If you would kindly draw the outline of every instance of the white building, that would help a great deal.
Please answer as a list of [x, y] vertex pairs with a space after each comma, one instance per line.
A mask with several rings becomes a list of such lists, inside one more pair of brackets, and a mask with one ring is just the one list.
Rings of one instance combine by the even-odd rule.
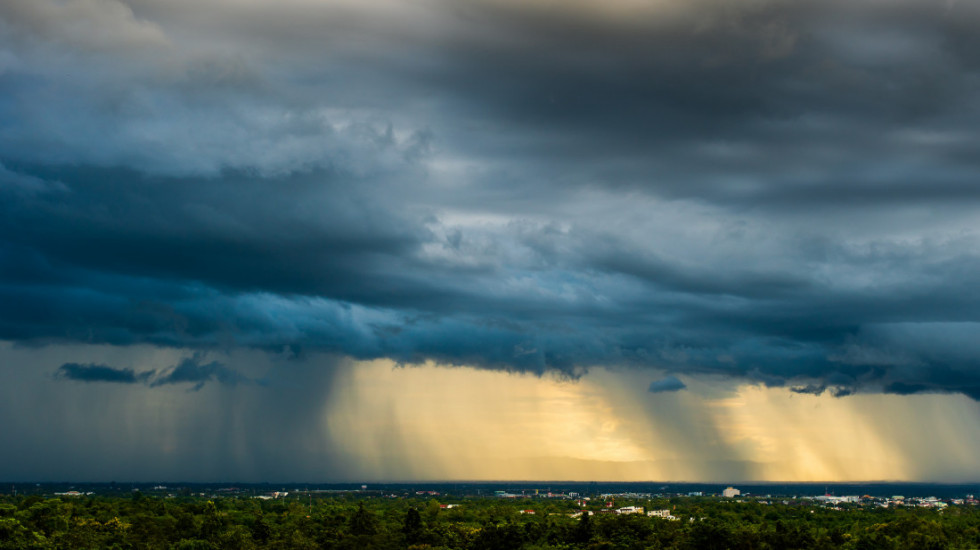
[[833, 505], [838, 505], [842, 503], [856, 503], [860, 501], [860, 497], [856, 496], [843, 496], [825, 495], [814, 497], [814, 500], [821, 501]]
[[646, 513], [648, 517], [656, 517], [667, 520], [675, 520], [679, 519], [672, 515], [670, 510], [666, 509], [660, 510], [654, 510]]
[[736, 489], [732, 487], [728, 487], [723, 491], [722, 495], [727, 498], [732, 498], [740, 495], [741, 494], [740, 490]]

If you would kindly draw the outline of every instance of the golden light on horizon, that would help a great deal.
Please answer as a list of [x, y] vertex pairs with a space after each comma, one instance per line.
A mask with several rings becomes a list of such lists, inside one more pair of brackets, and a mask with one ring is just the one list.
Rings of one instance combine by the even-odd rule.
[[592, 386], [547, 376], [541, 377], [465, 368], [445, 368], [431, 365], [401, 368], [386, 360], [359, 364], [339, 377], [326, 420], [334, 440], [378, 471], [397, 471], [406, 477], [483, 478], [550, 477], [538, 464], [547, 459], [582, 461], [632, 462], [644, 460], [649, 453], [624, 433], [623, 422]]
[[[578, 380], [429, 364], [404, 368], [384, 360], [355, 364], [340, 375], [324, 417], [332, 441], [360, 465], [361, 475], [390, 479], [530, 479], [710, 481], [736, 481], [961, 480], [978, 476], [972, 457], [980, 450], [977, 432], [978, 404], [962, 396], [861, 394], [840, 398], [794, 393], [787, 389], [737, 384], [719, 378], [688, 381], [689, 391], [652, 394], [645, 389], [653, 377], [649, 371], [594, 369]], [[954, 419], [952, 429], [933, 429]]]

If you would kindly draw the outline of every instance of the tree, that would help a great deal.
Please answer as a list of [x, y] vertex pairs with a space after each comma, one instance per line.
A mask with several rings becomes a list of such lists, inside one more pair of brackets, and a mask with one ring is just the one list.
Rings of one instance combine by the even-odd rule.
[[594, 529], [592, 523], [590, 514], [588, 510], [582, 510], [582, 514], [575, 531], [575, 541], [581, 543], [588, 543], [592, 538]]
[[204, 511], [201, 529], [201, 538], [213, 542], [217, 540], [223, 529], [223, 523], [217, 512], [214, 502], [209, 500], [206, 505]]
[[411, 507], [407, 512], [403, 526], [402, 531], [408, 544], [415, 544], [421, 539], [424, 529], [420, 513], [415, 507]]
[[441, 505], [437, 500], [433, 499], [428, 502], [425, 509], [426, 516], [429, 522], [435, 521], [441, 510]]
[[260, 544], [264, 544], [271, 538], [271, 530], [268, 524], [264, 520], [264, 515], [259, 511], [255, 520], [251, 527], [252, 538]]
[[714, 519], [709, 519], [699, 521], [694, 524], [690, 532], [689, 538], [690, 548], [698, 550], [723, 550], [727, 549], [731, 546], [732, 538], [732, 533], [728, 526]]
[[372, 535], [376, 533], [376, 525], [377, 521], [374, 515], [369, 511], [365, 509], [363, 502], [360, 502], [357, 510], [352, 517], [350, 525], [351, 533], [355, 535]]

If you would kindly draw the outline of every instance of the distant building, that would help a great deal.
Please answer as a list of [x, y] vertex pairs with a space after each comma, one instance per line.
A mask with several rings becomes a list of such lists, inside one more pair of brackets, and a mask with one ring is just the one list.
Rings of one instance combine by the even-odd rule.
[[617, 509], [618, 514], [644, 514], [644, 508], [635, 506], [628, 506]]
[[740, 490], [734, 488], [729, 486], [722, 493], [723, 496], [727, 498], [732, 498], [741, 495]]
[[814, 497], [814, 500], [821, 501], [828, 504], [834, 505], [838, 505], [842, 503], [856, 503], [860, 501], [860, 497], [852, 495], [848, 496], [823, 495], [821, 496]]
[[660, 510], [654, 510], [646, 513], [648, 517], [656, 517], [667, 520], [675, 520], [679, 519], [672, 515], [670, 510], [666, 509]]

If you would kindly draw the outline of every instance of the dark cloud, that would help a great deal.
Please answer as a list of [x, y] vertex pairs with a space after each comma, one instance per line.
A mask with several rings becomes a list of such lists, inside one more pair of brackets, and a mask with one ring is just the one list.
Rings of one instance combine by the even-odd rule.
[[789, 389], [794, 393], [803, 394], [820, 395], [826, 390], [826, 386], [820, 385], [812, 385], [800, 386], [794, 386]]
[[132, 369], [127, 368], [121, 369], [103, 365], [91, 364], [65, 363], [55, 373], [55, 378], [85, 382], [98, 382], [126, 384], [144, 383], [153, 375], [153, 371], [144, 371], [138, 373]]
[[794, 386], [790, 388], [791, 392], [799, 394], [808, 394], [817, 396], [821, 395], [825, 392], [827, 392], [834, 397], [844, 397], [852, 394], [854, 390], [848, 387], [819, 385], [809, 384], [811, 385], [799, 386]]
[[898, 376], [893, 374], [887, 377], [887, 381], [882, 388], [883, 392], [904, 395], [924, 393], [960, 393], [980, 402], [980, 377], [972, 369], [956, 372], [944, 366], [935, 366], [927, 374], [920, 371]]
[[675, 376], [668, 376], [664, 378], [653, 382], [649, 386], [648, 391], [652, 393], [673, 392], [685, 389], [687, 386]]
[[195, 391], [200, 389], [207, 382], [216, 381], [224, 385], [231, 386], [250, 381], [248, 378], [218, 362], [214, 361], [205, 363], [199, 355], [182, 361], [177, 365], [161, 373], [152, 380], [150, 387], [168, 385], [190, 383]]
[[928, 386], [921, 384], [910, 384], [902, 382], [893, 382], [885, 387], [884, 391], [888, 393], [893, 393], [901, 395], [906, 395], [926, 392], [930, 390]]
[[242, 383], [252, 382], [251, 379], [217, 361], [204, 362], [203, 357], [199, 354], [183, 360], [176, 365], [162, 370], [144, 370], [138, 372], [130, 368], [117, 368], [104, 365], [69, 363], [63, 364], [55, 373], [55, 378], [74, 381], [127, 384], [145, 384], [151, 387], [182, 384], [192, 384], [194, 391], [200, 390], [207, 382], [215, 381], [223, 385], [232, 387]]
[[[433, 6], [299, 4], [288, 10], [203, 3], [104, 2], [77, 5], [16, 0], [0, 6], [0, 138], [0, 338], [33, 345], [57, 342], [161, 345], [197, 349], [291, 349], [539, 372], [619, 364], [723, 375], [817, 391], [959, 392], [976, 398], [980, 294], [974, 281], [978, 267], [980, 64], [975, 34], [980, 12], [971, 2], [685, 2], [632, 12], [573, 4], [564, 9], [489, 1]], [[195, 359], [155, 375], [153, 385], [243, 382], [228, 366]]]

